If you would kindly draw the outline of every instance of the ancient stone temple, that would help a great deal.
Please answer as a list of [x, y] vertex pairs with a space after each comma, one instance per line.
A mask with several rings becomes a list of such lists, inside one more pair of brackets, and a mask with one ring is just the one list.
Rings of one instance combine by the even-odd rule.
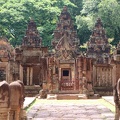
[[14, 48], [11, 46], [6, 38], [2, 38], [1, 36], [0, 41], [0, 81], [6, 80], [7, 81], [10, 83], [14, 78], [14, 64], [13, 66], [14, 60]]
[[79, 48], [80, 48], [80, 40], [78, 39], [76, 30], [74, 29], [74, 25], [70, 14], [65, 6], [60, 14], [58, 22], [54, 31], [54, 37], [52, 41], [52, 50], [48, 50], [48, 47], [42, 47], [42, 40], [38, 32], [37, 27], [35, 22], [31, 19], [28, 23], [27, 29], [24, 37], [21, 46], [14, 48], [9, 44], [8, 40], [4, 38], [0, 38], [0, 81], [6, 80], [9, 84], [13, 81], [20, 80], [24, 83], [26, 95], [30, 96], [34, 96], [38, 94], [41, 89], [47, 93], [59, 94], [66, 93], [84, 94], [88, 96], [93, 96], [94, 92], [101, 95], [112, 95], [113, 87], [117, 81], [120, 76], [119, 74], [120, 64], [120, 42], [118, 45], [113, 54], [114, 55], [110, 55], [110, 44], [108, 43], [108, 39], [105, 33], [102, 22], [99, 17], [96, 22], [91, 36], [89, 40], [86, 54], [81, 52]]
[[109, 62], [110, 60], [110, 44], [108, 42], [108, 38], [106, 36], [105, 31], [103, 27], [103, 25], [100, 18], [98, 18], [96, 24], [95, 22], [95, 26], [88, 42], [87, 57], [92, 58], [94, 59], [93, 70], [93, 82], [94, 90], [98, 93], [102, 95], [107, 94], [112, 94], [112, 90], [113, 80], [112, 75], [113, 71], [112, 67]]
[[[93, 90], [91, 88], [91, 83], [92, 61], [90, 58], [86, 58], [85, 56], [80, 54], [79, 49], [79, 39], [78, 39], [76, 31], [74, 30], [74, 26], [69, 12], [67, 11], [67, 7], [65, 6], [62, 11], [60, 15], [59, 20], [57, 24], [56, 30], [54, 32], [54, 38], [52, 42], [54, 48], [52, 53], [50, 53], [50, 57], [48, 59], [48, 72], [47, 89], [52, 93], [85, 93], [85, 94]], [[88, 66], [85, 65], [87, 64]]]
[[[19, 79], [23, 82], [26, 87], [25, 86], [26, 91], [30, 92], [30, 89], [35, 90], [32, 92], [37, 94], [38, 92], [42, 87], [43, 80], [44, 81], [46, 81], [47, 71], [47, 61], [45, 57], [45, 56], [47, 53], [47, 48], [43, 47], [41, 47], [41, 44], [42, 40], [39, 35], [38, 32], [36, 25], [36, 23], [32, 20], [30, 20], [28, 24], [28, 25], [25, 36], [24, 36], [22, 44], [20, 47], [15, 49], [16, 55], [15, 59], [19, 68]], [[32, 94], [31, 92], [30, 94]]]

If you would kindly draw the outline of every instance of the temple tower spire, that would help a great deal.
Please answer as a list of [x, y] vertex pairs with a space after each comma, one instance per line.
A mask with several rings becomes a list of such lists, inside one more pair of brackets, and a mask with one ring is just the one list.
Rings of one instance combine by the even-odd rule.
[[62, 59], [72, 59], [77, 55], [79, 47], [78, 48], [79, 44], [79, 40], [77, 36], [77, 32], [74, 29], [73, 22], [71, 18], [70, 13], [68, 11], [66, 6], [64, 6], [62, 11], [59, 17], [59, 20], [57, 24], [56, 30], [54, 32], [54, 38], [52, 42], [53, 48], [54, 48], [56, 52], [56, 56], [59, 56], [61, 60]]
[[96, 22], [91, 36], [90, 37], [89, 41], [88, 41], [87, 56], [87, 57], [91, 58], [95, 58], [97, 63], [105, 63], [107, 62], [110, 55], [110, 44], [108, 42], [108, 38], [106, 36], [105, 30], [104, 30], [102, 22], [100, 18], [98, 18]]
[[79, 44], [79, 40], [77, 36], [77, 32], [74, 30], [73, 21], [72, 21], [70, 13], [68, 11], [66, 6], [64, 6], [62, 11], [59, 17], [59, 20], [57, 24], [56, 30], [54, 32], [54, 38], [52, 42], [54, 48], [57, 44], [58, 44], [60, 40], [64, 35], [65, 33], [66, 35], [66, 31], [70, 39], [69, 40], [70, 44], [73, 46], [78, 46]]
[[42, 46], [41, 45], [42, 40], [41, 37], [39, 35], [36, 24], [33, 19], [30, 19], [29, 23], [28, 21], [28, 24], [25, 36], [24, 36], [22, 44], [24, 46], [38, 47]]

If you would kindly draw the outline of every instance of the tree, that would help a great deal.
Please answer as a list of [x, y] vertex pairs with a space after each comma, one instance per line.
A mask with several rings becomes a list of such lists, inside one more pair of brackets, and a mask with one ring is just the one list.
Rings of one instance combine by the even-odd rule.
[[99, 5], [99, 10], [98, 12], [100, 17], [101, 17], [104, 24], [104, 26], [106, 29], [107, 34], [109, 38], [115, 38], [112, 42], [112, 44], [117, 44], [120, 39], [120, 24], [119, 20], [120, 22], [120, 16], [119, 18], [120, 14], [120, 6], [116, 0], [103, 0], [105, 1], [101, 1], [101, 3]]
[[[79, 25], [80, 26], [83, 26], [83, 23], [87, 25], [85, 26], [89, 26], [87, 27], [82, 27], [82, 32], [86, 28], [86, 30], [92, 30], [92, 29], [94, 25], [93, 23], [95, 23], [96, 19], [100, 17], [102, 19], [103, 25], [106, 31], [107, 37], [112, 38], [118, 38], [113, 40], [112, 45], [113, 43], [117, 43], [120, 35], [120, 29], [119, 31], [120, 25], [120, 16], [119, 18], [120, 14], [120, 6], [116, 0], [83, 0], [83, 9], [81, 10], [81, 14], [76, 17], [76, 21], [78, 29], [80, 29]], [[84, 42], [87, 41], [84, 37]], [[86, 19], [90, 20], [86, 22]], [[86, 34], [88, 38], [89, 34], [88, 35]], [[83, 18], [85, 19], [80, 19]], [[82, 21], [84, 22], [79, 22]]]
[[34, 19], [34, 20], [36, 23], [41, 36], [42, 36], [43, 40], [43, 45], [46, 46], [50, 46], [53, 32], [54, 28], [55, 29], [58, 18], [59, 13], [60, 15], [61, 7], [62, 9], [64, 5], [71, 6], [75, 5], [68, 0], [18, 0], [5, 0], [7, 1], [1, 0], [0, 3], [0, 24], [1, 22], [0, 29], [0, 35], [2, 36], [6, 36], [10, 42], [13, 46], [20, 45], [23, 37], [24, 36], [27, 24], [30, 18]]
[[83, 16], [76, 16], [76, 22], [78, 30], [78, 35], [80, 39], [80, 43], [83, 44], [87, 42], [91, 33], [90, 29], [89, 28], [90, 25], [88, 25], [92, 22], [90, 18]]

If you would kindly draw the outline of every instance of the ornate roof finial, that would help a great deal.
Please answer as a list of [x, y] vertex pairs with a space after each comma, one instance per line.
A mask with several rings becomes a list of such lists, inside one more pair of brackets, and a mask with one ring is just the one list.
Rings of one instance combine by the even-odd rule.
[[103, 28], [103, 26], [102, 22], [100, 18], [98, 18], [96, 23], [95, 26], [95, 27], [102, 26]]
[[64, 6], [63, 9], [63, 11], [67, 11], [67, 6]]

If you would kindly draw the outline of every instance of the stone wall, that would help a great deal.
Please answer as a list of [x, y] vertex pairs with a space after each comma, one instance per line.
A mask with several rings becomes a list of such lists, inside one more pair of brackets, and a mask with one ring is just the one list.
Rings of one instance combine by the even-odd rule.
[[109, 65], [104, 64], [100, 65], [102, 64], [97, 65], [99, 64], [95, 65], [94, 64], [93, 71], [93, 87], [95, 92], [100, 94], [101, 95], [112, 95], [113, 93], [113, 86], [114, 80], [112, 76], [113, 67], [112, 66], [108, 64]]

